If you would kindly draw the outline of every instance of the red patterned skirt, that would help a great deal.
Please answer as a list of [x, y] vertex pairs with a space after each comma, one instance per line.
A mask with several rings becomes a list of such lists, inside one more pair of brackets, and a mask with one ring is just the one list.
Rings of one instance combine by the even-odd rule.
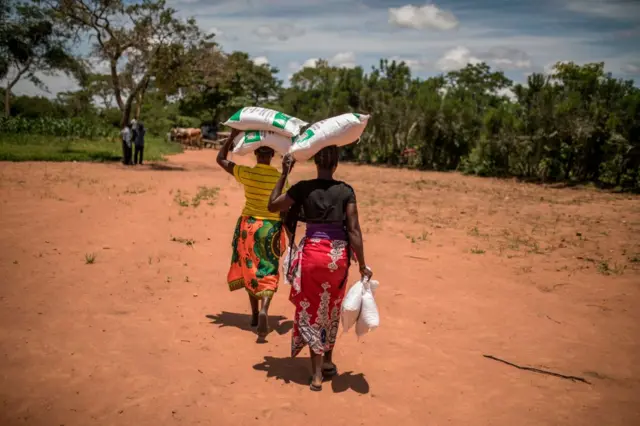
[[349, 265], [348, 252], [348, 245], [346, 241], [307, 237], [303, 239], [291, 263], [290, 272], [292, 286], [289, 300], [296, 306], [292, 339], [292, 356], [297, 356], [305, 346], [309, 346], [312, 351], [317, 354], [322, 354], [333, 349], [336, 341], [339, 328], [342, 301], [344, 296]]

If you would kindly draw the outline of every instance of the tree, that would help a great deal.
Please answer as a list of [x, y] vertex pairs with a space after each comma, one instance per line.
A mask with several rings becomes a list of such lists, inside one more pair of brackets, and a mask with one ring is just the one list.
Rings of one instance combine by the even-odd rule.
[[194, 61], [187, 76], [184, 89], [184, 98], [181, 103], [181, 110], [186, 114], [199, 116], [203, 112], [207, 114], [214, 128], [220, 120], [223, 114], [230, 114], [241, 107], [249, 105], [262, 106], [270, 106], [269, 103], [277, 102], [281, 86], [281, 82], [275, 77], [279, 69], [266, 65], [255, 65], [245, 52], [234, 52], [225, 56], [219, 49], [217, 45], [206, 45], [192, 53]]
[[135, 100], [142, 104], [144, 94], [154, 79], [165, 79], [177, 70], [183, 69], [183, 61], [189, 59], [185, 53], [211, 37], [204, 37], [193, 18], [183, 21], [175, 16], [176, 11], [166, 6], [165, 0], [144, 0], [140, 3], [130, 4], [121, 0], [45, 0], [66, 23], [68, 28], [89, 35], [94, 41], [93, 54], [97, 59], [105, 61], [109, 67], [112, 86], [116, 103], [121, 112], [121, 126], [129, 122]]
[[81, 63], [69, 51], [70, 34], [63, 29], [53, 17], [50, 10], [42, 7], [35, 3], [27, 4], [10, 0], [3, 3], [0, 11], [3, 23], [0, 34], [0, 79], [6, 79], [4, 102], [4, 114], [9, 117], [11, 109], [11, 92], [14, 86], [22, 79], [27, 79], [40, 88], [47, 89], [36, 73], [50, 74], [58, 70], [81, 77], [84, 70]]

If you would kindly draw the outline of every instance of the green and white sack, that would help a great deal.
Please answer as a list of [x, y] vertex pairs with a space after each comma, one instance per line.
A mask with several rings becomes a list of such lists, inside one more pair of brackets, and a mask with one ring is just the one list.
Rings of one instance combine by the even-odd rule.
[[254, 151], [261, 147], [268, 147], [273, 149], [283, 155], [287, 153], [291, 147], [292, 142], [292, 138], [281, 135], [274, 132], [262, 131], [247, 131], [242, 133], [241, 133], [234, 139], [233, 144], [234, 147], [232, 152], [241, 156]]
[[353, 113], [347, 113], [320, 121], [314, 124], [310, 127], [302, 134], [294, 138], [290, 152], [296, 161], [305, 161], [309, 159], [322, 149], [329, 146], [343, 146], [356, 142], [361, 136], [366, 126], [370, 116], [368, 115]]
[[308, 123], [296, 118], [274, 110], [258, 107], [244, 107], [238, 111], [223, 124], [229, 127], [242, 131], [253, 130], [271, 131], [286, 136], [291, 137], [299, 135], [302, 128], [308, 125]]

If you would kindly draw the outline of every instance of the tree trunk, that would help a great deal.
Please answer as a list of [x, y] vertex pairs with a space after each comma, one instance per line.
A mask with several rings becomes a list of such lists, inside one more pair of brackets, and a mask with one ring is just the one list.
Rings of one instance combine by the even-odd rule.
[[10, 115], [11, 92], [11, 91], [8, 87], [7, 87], [5, 91], [4, 108], [4, 113], [5, 117], [9, 117]]
[[141, 108], [141, 102], [139, 101], [136, 102], [135, 114], [135, 116], [134, 114], [136, 120], [139, 120]]
[[138, 93], [136, 101], [136, 105], [135, 120], [139, 120], [140, 115], [142, 106], [144, 101], [145, 94], [149, 84], [150, 79], [149, 78], [145, 78], [144, 83], [139, 92]]
[[124, 108], [122, 112], [121, 124], [121, 128], [123, 128], [130, 123], [130, 120], [132, 109], [133, 100], [134, 96], [130, 95], [127, 100], [124, 106]]

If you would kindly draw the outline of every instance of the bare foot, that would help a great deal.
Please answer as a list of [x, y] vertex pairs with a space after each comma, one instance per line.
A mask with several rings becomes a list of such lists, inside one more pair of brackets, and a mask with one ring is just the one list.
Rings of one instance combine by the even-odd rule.
[[263, 337], [263, 338], [267, 336], [269, 332], [268, 321], [268, 316], [265, 312], [261, 311], [258, 316], [258, 327], [257, 331], [259, 337]]

